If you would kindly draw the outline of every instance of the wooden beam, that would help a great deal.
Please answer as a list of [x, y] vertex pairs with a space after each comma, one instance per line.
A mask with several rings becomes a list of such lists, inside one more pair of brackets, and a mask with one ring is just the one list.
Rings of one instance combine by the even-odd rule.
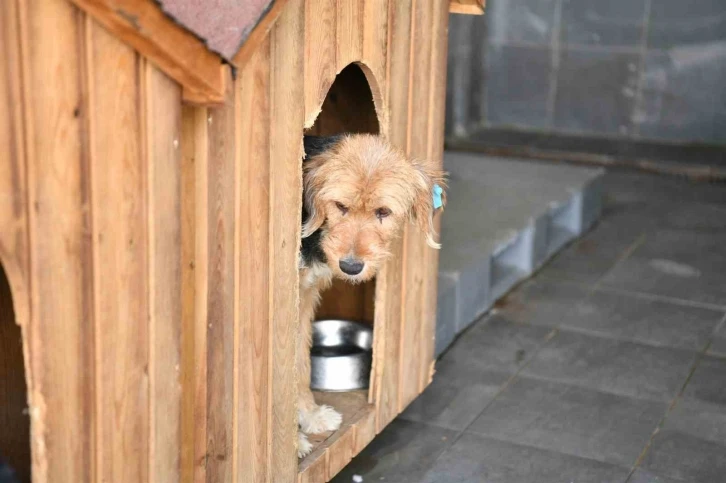
[[449, 12], [459, 14], [482, 15], [484, 14], [485, 4], [485, 0], [450, 0]]
[[69, 0], [95, 19], [121, 40], [130, 45], [167, 75], [182, 85], [184, 100], [197, 104], [218, 104], [224, 102], [225, 84], [230, 76], [229, 69], [223, 66], [220, 56], [208, 50], [203, 42], [164, 14], [153, 0]]

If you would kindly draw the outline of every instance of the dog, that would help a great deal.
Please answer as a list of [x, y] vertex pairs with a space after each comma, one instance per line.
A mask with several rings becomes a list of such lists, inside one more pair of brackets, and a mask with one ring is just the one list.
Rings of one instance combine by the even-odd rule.
[[425, 234], [429, 247], [440, 248], [434, 238], [433, 215], [445, 202], [445, 195], [436, 203], [435, 198], [445, 185], [445, 174], [432, 162], [410, 159], [380, 136], [365, 134], [346, 134], [329, 137], [304, 136], [302, 241], [299, 260], [300, 326], [297, 351], [298, 393], [298, 457], [303, 458], [313, 448], [306, 435], [337, 430], [342, 422], [341, 414], [328, 405], [316, 405], [310, 387], [310, 357], [312, 324], [322, 291], [330, 286], [334, 277], [355, 284], [372, 279], [389, 256], [391, 242], [398, 237], [404, 224], [410, 220]]

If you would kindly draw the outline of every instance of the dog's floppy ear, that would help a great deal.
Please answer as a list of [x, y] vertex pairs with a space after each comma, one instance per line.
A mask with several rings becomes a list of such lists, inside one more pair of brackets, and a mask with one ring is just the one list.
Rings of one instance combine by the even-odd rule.
[[311, 136], [304, 136], [305, 159], [303, 163], [303, 214], [302, 237], [307, 238], [320, 228], [325, 223], [325, 210], [319, 196], [325, 177], [321, 171], [326, 159], [325, 153], [329, 152], [341, 140], [343, 136], [316, 137]]
[[412, 163], [416, 171], [415, 190], [415, 196], [411, 211], [412, 219], [421, 231], [426, 234], [427, 244], [433, 248], [440, 248], [440, 244], [436, 242], [434, 238], [436, 235], [433, 225], [433, 216], [438, 209], [443, 209], [446, 203], [446, 196], [445, 192], [446, 184], [445, 174], [440, 168], [430, 161], [419, 160], [413, 159]]

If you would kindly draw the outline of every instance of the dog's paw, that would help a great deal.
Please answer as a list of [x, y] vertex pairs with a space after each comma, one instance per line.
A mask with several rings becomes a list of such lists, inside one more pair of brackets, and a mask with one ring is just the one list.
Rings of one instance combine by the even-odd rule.
[[342, 415], [336, 411], [331, 407], [327, 405], [322, 405], [317, 407], [312, 411], [301, 415], [300, 424], [302, 431], [307, 434], [317, 434], [329, 431], [334, 431], [338, 429], [342, 422]]
[[312, 445], [309, 441], [307, 435], [302, 432], [303, 431], [298, 431], [298, 439], [297, 450], [298, 458], [303, 458], [309, 454], [312, 450]]

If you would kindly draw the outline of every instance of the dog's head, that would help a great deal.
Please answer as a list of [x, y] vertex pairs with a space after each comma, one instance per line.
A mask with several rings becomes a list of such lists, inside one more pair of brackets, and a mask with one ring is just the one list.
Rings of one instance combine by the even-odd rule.
[[304, 163], [304, 205], [309, 216], [303, 225], [303, 238], [321, 229], [321, 246], [326, 256], [328, 265], [336, 277], [353, 282], [361, 282], [372, 278], [388, 256], [391, 241], [397, 237], [406, 221], [412, 220], [426, 236], [429, 245], [438, 249], [433, 228], [434, 200], [433, 191], [435, 183], [444, 186], [444, 173], [430, 162], [409, 159], [379, 136], [356, 134], [341, 137]]

